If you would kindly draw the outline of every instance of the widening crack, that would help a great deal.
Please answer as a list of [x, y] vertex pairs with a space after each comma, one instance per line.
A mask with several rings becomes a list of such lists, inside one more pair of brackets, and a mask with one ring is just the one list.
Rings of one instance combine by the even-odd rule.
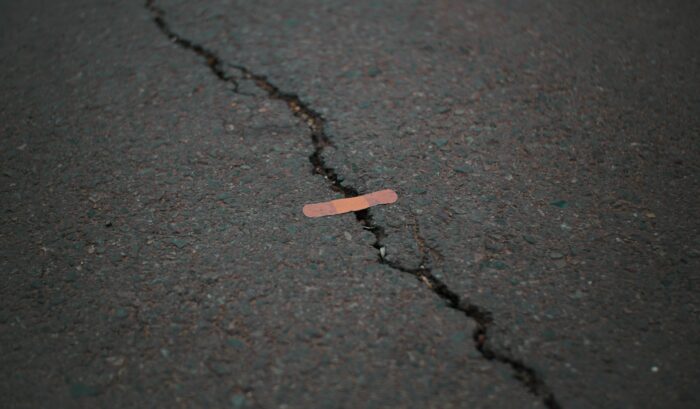
[[[420, 266], [416, 268], [407, 267], [397, 262], [385, 259], [383, 255], [383, 241], [386, 236], [384, 228], [374, 222], [370, 208], [354, 213], [357, 220], [364, 228], [373, 233], [375, 240], [373, 247], [379, 252], [378, 261], [397, 271], [414, 276], [445, 301], [449, 307], [462, 312], [476, 323], [476, 329], [473, 334], [474, 346], [483, 358], [510, 366], [514, 373], [514, 377], [524, 385], [529, 392], [542, 399], [543, 404], [550, 409], [560, 409], [561, 407], [554, 395], [533, 368], [506, 353], [494, 350], [487, 345], [487, 335], [489, 327], [493, 322], [492, 315], [489, 311], [460, 297], [443, 282], [432, 274], [431, 269], [425, 266], [430, 258], [423, 249], [424, 256]], [[361, 194], [355, 187], [343, 184], [343, 180], [334, 169], [326, 164], [323, 155], [325, 148], [333, 145], [331, 139], [325, 132], [325, 120], [320, 114], [312, 109], [295, 94], [282, 91], [263, 75], [257, 74], [242, 65], [226, 64], [240, 73], [240, 78], [251, 81], [267, 94], [269, 98], [285, 102], [293, 114], [305, 122], [310, 130], [310, 135], [314, 150], [309, 158], [314, 174], [322, 176], [329, 182], [331, 188], [347, 197], [354, 197]], [[234, 92], [240, 94], [238, 78], [226, 73], [224, 69], [225, 64], [217, 54], [201, 45], [184, 38], [173, 31], [164, 19], [165, 12], [155, 4], [154, 0], [146, 0], [145, 6], [151, 14], [154, 22], [162, 33], [178, 46], [191, 51], [203, 58], [210, 70], [219, 80], [232, 84]], [[416, 235], [420, 243], [425, 243], [416, 230]]]

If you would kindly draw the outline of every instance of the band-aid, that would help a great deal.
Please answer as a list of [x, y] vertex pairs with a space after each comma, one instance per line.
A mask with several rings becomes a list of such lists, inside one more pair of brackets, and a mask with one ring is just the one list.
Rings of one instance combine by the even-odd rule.
[[362, 210], [376, 205], [393, 203], [398, 200], [398, 195], [392, 189], [387, 189], [355, 197], [334, 200], [326, 202], [312, 204], [308, 204], [303, 207], [303, 213], [308, 217], [320, 217], [324, 216], [335, 215]]

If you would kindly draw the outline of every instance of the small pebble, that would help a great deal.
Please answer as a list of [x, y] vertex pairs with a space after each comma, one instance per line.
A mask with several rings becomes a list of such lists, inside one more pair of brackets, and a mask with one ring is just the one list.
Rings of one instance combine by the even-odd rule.
[[556, 201], [550, 202], [550, 204], [556, 207], [563, 209], [568, 207], [568, 203], [566, 201], [562, 200], [558, 200]]
[[504, 249], [504, 245], [498, 242], [487, 240], [485, 243], [485, 249], [494, 252], [498, 252]]
[[571, 295], [571, 298], [574, 299], [579, 299], [583, 298], [584, 294], [581, 290], [576, 290], [574, 294]]
[[115, 312], [115, 317], [119, 319], [122, 319], [127, 317], [128, 315], [128, 313], [126, 309], [124, 308], [118, 308]]
[[237, 394], [232, 397], [231, 402], [234, 408], [239, 409], [237, 408], [241, 408], [245, 405], [246, 401], [245, 397], [243, 395]]
[[70, 388], [70, 393], [73, 398], [93, 397], [98, 395], [99, 393], [98, 389], [92, 386], [87, 385], [80, 383], [73, 383]]
[[536, 238], [533, 236], [529, 235], [525, 234], [527, 235], [523, 235], [523, 239], [530, 244], [536, 244], [537, 242]]

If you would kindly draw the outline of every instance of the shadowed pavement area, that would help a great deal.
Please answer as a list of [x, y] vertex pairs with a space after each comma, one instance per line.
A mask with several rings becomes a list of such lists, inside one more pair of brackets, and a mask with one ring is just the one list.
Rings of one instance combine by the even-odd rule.
[[[460, 1], [173, 1], [123, 2], [105, 1], [37, 2], [0, 2], [1, 70], [0, 77], [0, 217], [0, 401], [3, 407], [120, 407], [347, 408], [697, 407], [699, 399], [698, 273], [700, 266], [700, 148], [699, 7], [695, 2]], [[398, 192], [398, 202], [355, 213], [312, 219], [303, 216], [302, 205], [388, 189]]]

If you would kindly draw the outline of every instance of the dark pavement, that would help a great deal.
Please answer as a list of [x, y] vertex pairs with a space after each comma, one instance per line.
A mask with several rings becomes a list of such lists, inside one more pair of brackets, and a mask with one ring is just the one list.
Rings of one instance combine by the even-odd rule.
[[[44, 1], [0, 2], [0, 275], [0, 407], [465, 408], [692, 408], [700, 406], [700, 52], [700, 3], [689, 1], [294, 1]], [[302, 205], [388, 188], [398, 191], [398, 203], [353, 214], [315, 219], [303, 217]]]

